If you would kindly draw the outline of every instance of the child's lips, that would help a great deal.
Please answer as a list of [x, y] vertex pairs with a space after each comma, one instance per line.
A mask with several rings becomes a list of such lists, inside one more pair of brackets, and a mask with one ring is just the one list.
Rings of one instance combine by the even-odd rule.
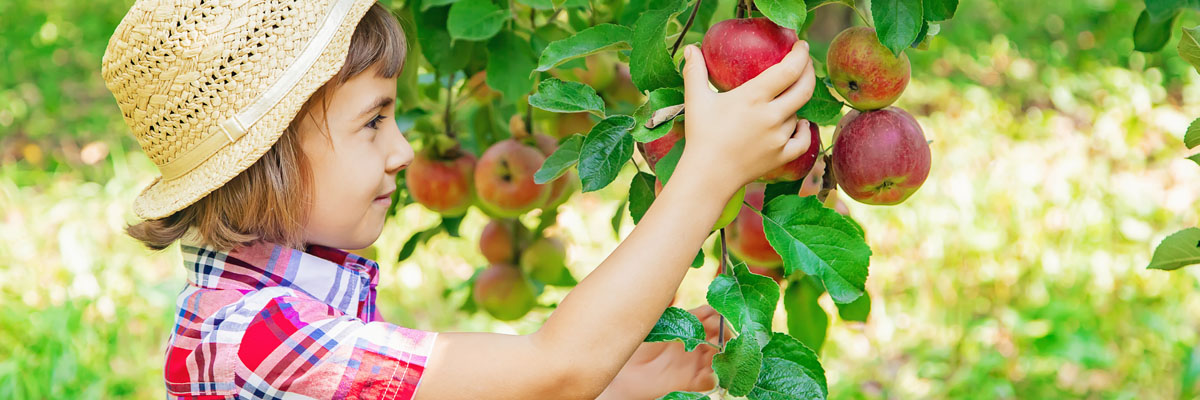
[[394, 189], [388, 192], [375, 198], [374, 202], [383, 204], [390, 205], [391, 201], [391, 197], [394, 192]]

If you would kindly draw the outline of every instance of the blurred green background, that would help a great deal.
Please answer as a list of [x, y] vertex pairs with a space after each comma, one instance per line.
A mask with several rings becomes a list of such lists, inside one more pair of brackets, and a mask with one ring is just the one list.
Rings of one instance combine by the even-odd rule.
[[[1200, 368], [1200, 267], [1170, 273], [1145, 269], [1154, 246], [1168, 233], [1197, 224], [1200, 167], [1188, 160], [1181, 138], [1188, 123], [1200, 115], [1200, 77], [1173, 52], [1179, 33], [1161, 54], [1134, 53], [1131, 31], [1142, 1], [1070, 0], [964, 1], [928, 51], [911, 51], [914, 80], [899, 103], [919, 118], [933, 144], [934, 168], [926, 185], [901, 207], [867, 207], [850, 201], [851, 214], [864, 226], [874, 254], [867, 286], [875, 303], [868, 324], [833, 321], [823, 355], [832, 399], [999, 398], [1191, 399]], [[132, 220], [131, 200], [157, 173], [129, 135], [99, 75], [99, 63], [109, 36], [131, 1], [4, 0], [0, 8], [0, 398], [152, 398], [162, 396], [161, 366], [175, 297], [186, 282], [177, 249], [151, 253], [120, 232]], [[413, 204], [390, 221], [376, 247], [385, 272], [380, 285], [381, 311], [393, 322], [420, 329], [530, 332], [547, 314], [542, 310], [511, 324], [457, 311], [463, 295], [454, 291], [483, 261], [473, 241], [487, 219], [473, 211], [462, 224], [463, 238], [437, 237], [404, 262], [394, 262], [405, 239], [437, 222], [437, 216]], [[627, 172], [616, 184], [598, 193], [574, 197], [558, 217], [557, 234], [570, 238], [569, 261], [576, 275], [584, 275], [619, 242], [609, 223], [631, 175]], [[680, 292], [685, 307], [699, 304], [716, 264], [712, 261], [691, 273]], [[1197, 13], [1185, 11], [1182, 26], [1200, 23]], [[542, 302], [552, 302], [563, 293], [551, 292]]]

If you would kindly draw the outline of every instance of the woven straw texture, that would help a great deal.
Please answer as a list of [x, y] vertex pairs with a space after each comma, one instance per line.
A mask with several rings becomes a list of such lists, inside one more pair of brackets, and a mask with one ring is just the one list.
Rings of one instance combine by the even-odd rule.
[[[218, 188], [253, 164], [275, 143], [312, 93], [339, 71], [344, 62], [355, 26], [375, 0], [138, 0], [118, 25], [103, 57], [102, 74], [109, 90], [113, 93], [127, 124], [147, 156], [164, 172], [134, 200], [134, 212], [143, 219], [160, 219], [184, 208]], [[221, 125], [258, 103], [256, 119], [245, 123], [242, 136], [232, 135]], [[308, 46], [321, 46], [309, 52], [318, 57], [307, 69], [284, 74], [297, 61]], [[327, 32], [335, 28], [327, 43], [314, 39], [324, 24]], [[272, 85], [283, 92], [282, 96], [263, 96]], [[211, 151], [203, 149], [203, 142], [209, 142]], [[294, 82], [280, 87], [277, 81]], [[261, 98], [273, 99], [264, 105]]]

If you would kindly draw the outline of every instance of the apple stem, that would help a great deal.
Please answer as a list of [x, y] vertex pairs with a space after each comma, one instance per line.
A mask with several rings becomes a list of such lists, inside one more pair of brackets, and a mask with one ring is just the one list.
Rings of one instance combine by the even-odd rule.
[[[721, 250], [719, 268], [719, 274], [726, 274], [727, 270], [726, 266], [728, 258], [728, 250], [726, 236], [726, 229], [721, 227], [720, 232]], [[724, 330], [725, 324], [725, 316], [720, 315], [718, 337], [720, 350], [724, 352], [725, 340], [725, 334]]]
[[746, 3], [746, 0], [739, 0], [736, 9], [736, 18], [747, 18], [749, 8]]
[[671, 56], [674, 57], [683, 40], [693, 23], [701, 4], [702, 0], [696, 0], [688, 19], [674, 44], [671, 52]]

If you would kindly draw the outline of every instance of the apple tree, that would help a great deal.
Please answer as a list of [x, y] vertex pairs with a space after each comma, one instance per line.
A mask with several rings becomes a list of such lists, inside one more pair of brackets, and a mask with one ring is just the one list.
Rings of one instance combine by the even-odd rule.
[[[846, 0], [392, 0], [412, 42], [398, 87], [401, 109], [396, 118], [418, 154], [403, 176], [398, 206], [416, 202], [442, 215], [441, 224], [411, 236], [399, 256], [404, 259], [431, 237], [441, 233], [457, 236], [462, 215], [474, 206], [492, 218], [479, 239], [480, 249], [489, 264], [462, 286], [471, 292], [464, 309], [482, 309], [498, 319], [518, 319], [537, 305], [536, 297], [545, 285], [571, 286], [577, 281], [564, 266], [563, 238], [547, 237], [546, 228], [555, 223], [557, 208], [575, 193], [593, 192], [611, 186], [623, 169], [637, 170], [614, 217], [614, 230], [626, 214], [637, 224], [669, 180], [685, 147], [681, 46], [698, 44], [707, 62], [714, 90], [730, 91], [781, 60], [796, 40], [807, 40], [818, 8], [843, 8], [859, 18], [858, 27], [847, 27], [829, 43], [828, 52], [811, 51], [819, 80], [811, 100], [795, 114], [810, 123], [813, 147], [797, 159], [760, 178], [730, 199], [714, 230], [719, 247], [708, 251], [722, 266], [708, 287], [707, 300], [733, 329], [716, 343], [707, 342], [701, 322], [680, 308], [668, 308], [645, 341], [681, 341], [689, 351], [704, 345], [721, 349], [713, 362], [722, 395], [755, 399], [825, 399], [829, 393], [819, 355], [830, 318], [816, 300], [828, 293], [843, 320], [866, 321], [871, 306], [865, 287], [872, 252], [862, 226], [849, 217], [838, 191], [866, 205], [896, 205], [908, 199], [928, 177], [932, 155], [922, 128], [911, 114], [893, 105], [911, 79], [907, 52], [926, 49], [958, 7], [958, 0], [876, 0], [865, 6]], [[786, 328], [771, 325], [778, 304], [789, 315]], [[664, 399], [704, 399], [713, 393], [672, 393]], [[832, 133], [823, 141], [819, 126], [829, 127]], [[702, 266], [703, 250], [693, 266]]]
[[[1200, 11], [1200, 1], [1190, 0], [1145, 0], [1145, 8], [1139, 16], [1133, 30], [1133, 36], [1136, 50], [1144, 52], [1157, 52], [1162, 50], [1174, 34], [1176, 22], [1183, 12]], [[1173, 270], [1194, 264], [1200, 264], [1200, 228], [1192, 227], [1180, 231], [1166, 237], [1157, 247], [1148, 266], [1149, 269]], [[1200, 72], [1200, 26], [1180, 28], [1182, 36], [1178, 43], [1176, 50], [1181, 57]], [[1188, 127], [1184, 137], [1184, 144], [1189, 150], [1200, 146], [1200, 118], [1196, 118]], [[1200, 153], [1187, 158], [1200, 164]]]

